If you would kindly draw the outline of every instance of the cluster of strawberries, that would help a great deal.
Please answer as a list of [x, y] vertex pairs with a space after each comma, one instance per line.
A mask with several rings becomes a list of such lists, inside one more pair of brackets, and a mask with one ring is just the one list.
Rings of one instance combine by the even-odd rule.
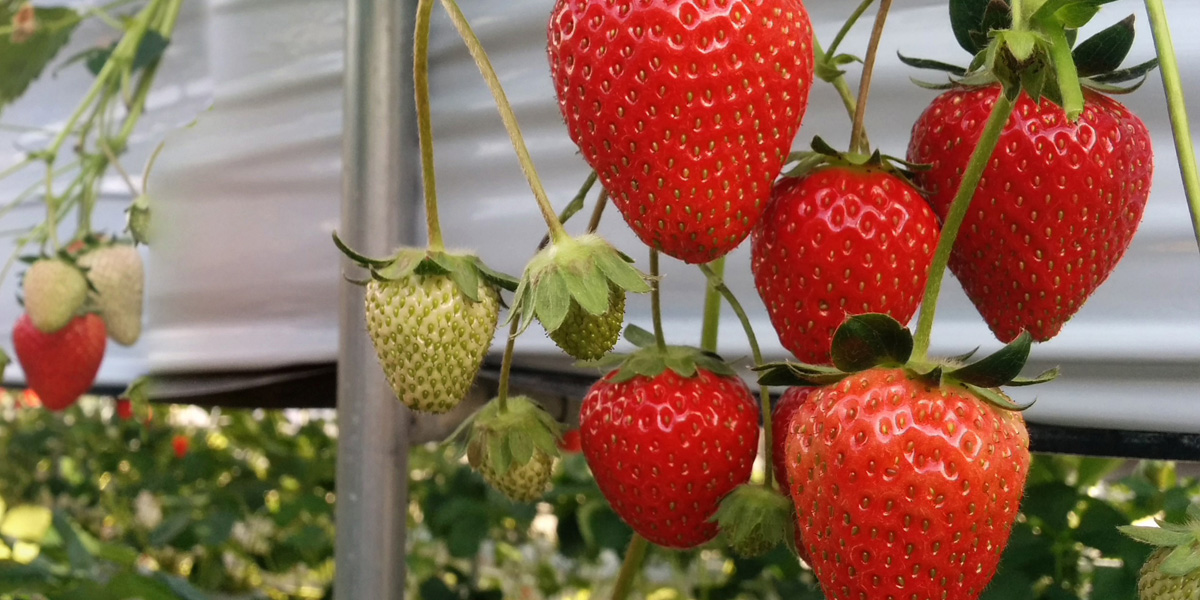
[[[816, 140], [813, 153], [791, 153], [816, 75], [838, 79], [844, 59], [817, 51], [808, 14], [801, 0], [557, 0], [548, 27], [550, 70], [568, 132], [626, 222], [653, 253], [648, 277], [598, 235], [570, 236], [543, 204], [551, 234], [519, 282], [488, 269], [478, 257], [445, 252], [432, 209], [430, 246], [372, 260], [336, 241], [345, 254], [372, 273], [366, 285], [367, 328], [397, 396], [413, 409], [443, 413], [457, 405], [474, 379], [498, 323], [501, 290], [515, 291], [510, 320], [513, 338], [536, 318], [566, 353], [613, 369], [586, 394], [580, 416], [579, 443], [604, 497], [640, 537], [668, 548], [693, 548], [721, 535], [737, 552], [754, 555], [786, 541], [811, 565], [829, 598], [976, 598], [992, 578], [1019, 507], [1030, 457], [1021, 409], [998, 389], [1047, 381], [1055, 374], [1020, 378], [1032, 341], [1052, 338], [1110, 273], [1132, 240], [1149, 194], [1152, 160], [1148, 131], [1139, 119], [1099, 90], [1148, 71], [1146, 65], [1116, 73], [1133, 37], [1127, 21], [1078, 46], [1069, 68], [1061, 64], [1060, 34], [1080, 27], [1079, 8], [1096, 8], [1103, 0], [1056, 0], [1027, 16], [1001, 2], [956, 1], [960, 43], [978, 57], [969, 71], [921, 60], [953, 72], [953, 84], [916, 120], [906, 162], [867, 151], [864, 135], [845, 153]], [[764, 486], [750, 482], [764, 416], [746, 383], [718, 355], [665, 342], [661, 330], [625, 329], [635, 353], [610, 355], [622, 328], [626, 293], [652, 291], [657, 319], [657, 251], [691, 264], [722, 258], [749, 237], [755, 284], [783, 346], [806, 363], [758, 364], [761, 385], [790, 385], [766, 427], [774, 466]], [[490, 483], [515, 500], [531, 501], [544, 494], [558, 450], [559, 426], [527, 397], [508, 397], [504, 382], [499, 395], [464, 426], [468, 459]], [[947, 239], [943, 256], [994, 333], [1009, 345], [985, 359], [929, 359], [927, 342], [904, 328], [942, 277], [934, 262]], [[453, 1], [444, 1], [486, 76], [489, 69]], [[519, 155], [528, 162], [518, 131], [509, 128]], [[430, 8], [418, 14], [418, 37]], [[712, 287], [729, 292], [708, 270]], [[535, 198], [545, 195], [531, 174]]]
[[90, 237], [74, 242], [53, 256], [33, 257], [23, 277], [22, 289], [25, 312], [13, 328], [13, 345], [29, 386], [38, 396], [42, 405], [52, 410], [64, 410], [92, 387], [105, 353], [107, 338], [126, 346], [134, 345], [141, 335], [144, 287], [144, 267], [140, 253], [133, 244]]

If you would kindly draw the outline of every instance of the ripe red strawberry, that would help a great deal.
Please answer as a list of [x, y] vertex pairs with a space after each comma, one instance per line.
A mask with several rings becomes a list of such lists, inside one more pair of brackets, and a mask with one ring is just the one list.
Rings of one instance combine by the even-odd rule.
[[811, 24], [804, 5], [798, 0], [653, 0], [606, 2], [558, 0], [550, 18], [548, 54], [559, 104], [571, 137], [610, 193], [614, 204], [642, 241], [674, 257], [692, 263], [708, 262], [729, 252], [743, 240], [758, 219], [804, 115], [813, 78], [814, 61]]
[[115, 409], [116, 409], [116, 413], [119, 419], [125, 421], [132, 419], [134, 415], [133, 407], [130, 399], [122, 397], [117, 399]]
[[559, 449], [565, 453], [578, 453], [582, 452], [582, 446], [580, 430], [576, 428], [566, 430], [563, 434], [558, 444]]
[[19, 319], [13, 329], [13, 342], [17, 357], [25, 373], [28, 387], [34, 390], [44, 406], [55, 411], [66, 409], [91, 388], [104, 355], [106, 344], [106, 330], [103, 320], [93, 312], [75, 318], [63, 328], [49, 335], [37, 329], [27, 314]]
[[183, 459], [189, 451], [190, 447], [190, 440], [186, 435], [178, 434], [173, 437], [172, 442], [173, 453], [177, 459]]
[[655, 376], [638, 375], [621, 382], [622, 371], [614, 371], [593, 386], [582, 403], [580, 422], [582, 449], [600, 489], [618, 515], [648, 541], [670, 548], [690, 548], [711, 540], [719, 532], [716, 523], [709, 521], [724, 496], [749, 479], [757, 452], [759, 412], [747, 385], [734, 375], [721, 375], [700, 367], [693, 377], [685, 377], [668, 368]]
[[814, 570], [829, 600], [869, 598], [945, 598], [975, 600], [993, 577], [1017, 514], [1030, 461], [1027, 432], [1021, 414], [988, 405], [957, 382], [934, 387], [910, 377], [904, 369], [873, 369], [853, 374], [812, 394], [796, 413], [787, 437], [791, 494], [802, 522], [802, 536]]
[[832, 335], [849, 314], [884, 313], [904, 323], [911, 319], [920, 302], [939, 233], [938, 220], [917, 191], [902, 178], [877, 166], [831, 166], [818, 169], [799, 178], [785, 178], [775, 185], [770, 203], [753, 233], [751, 252], [755, 283], [783, 346], [805, 363], [829, 364]]
[[[788, 460], [786, 445], [792, 420], [798, 410], [817, 387], [789, 387], [782, 395], [772, 410], [772, 442], [771, 457], [775, 480], [778, 482], [779, 488], [790, 499], [789, 484], [787, 468]], [[794, 524], [794, 538], [797, 555], [807, 562], [809, 558], [804, 548], [798, 520]]]
[[[955, 245], [949, 266], [997, 338], [1008, 342], [1025, 329], [1041, 342], [1053, 338], [1111, 272], [1127, 249], [1141, 219], [1150, 190], [1153, 156], [1149, 133], [1142, 121], [1113, 99], [1086, 89], [1084, 112], [1076, 125], [1068, 122], [1063, 110], [1044, 98], [1037, 104], [1023, 92], [1001, 135], [995, 155], [983, 175]], [[932, 169], [918, 174], [916, 179], [940, 217], [946, 215], [972, 151], [980, 137], [1000, 87], [949, 90], [934, 100], [915, 124], [908, 152], [909, 161], [931, 164]]]

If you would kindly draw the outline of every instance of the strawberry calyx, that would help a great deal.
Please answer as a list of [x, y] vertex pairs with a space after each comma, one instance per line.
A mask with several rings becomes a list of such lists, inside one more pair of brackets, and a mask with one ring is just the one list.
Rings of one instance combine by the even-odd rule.
[[632, 259], [617, 250], [602, 238], [592, 233], [578, 237], [563, 237], [540, 251], [530, 260], [515, 291], [513, 306], [508, 322], [515, 318], [519, 319], [518, 334], [528, 328], [535, 316], [548, 333], [552, 333], [563, 324], [572, 306], [576, 305], [589, 315], [600, 316], [609, 312], [615, 294], [650, 292], [650, 286], [645, 275], [632, 266]]
[[[334, 231], [333, 240], [338, 249], [355, 263], [369, 271], [372, 279], [383, 282], [398, 281], [413, 275], [449, 277], [471, 302], [480, 302], [480, 285], [489, 285], [495, 288], [511, 291], [517, 289], [517, 280], [509, 275], [491, 269], [476, 255], [465, 253], [457, 253], [441, 250], [406, 247], [400, 249], [392, 256], [385, 258], [374, 258], [368, 257], [349, 248]], [[366, 281], [347, 279], [353, 283], [365, 286]]]
[[1170, 550], [1165, 559], [1158, 565], [1158, 569], [1162, 574], [1174, 577], [1184, 577], [1200, 572], [1200, 504], [1192, 503], [1187, 510], [1188, 522], [1183, 524], [1167, 522], [1156, 518], [1157, 527], [1137, 526], [1121, 526], [1117, 529], [1134, 540], [1161, 548]]
[[609, 379], [609, 383], [623, 383], [638, 377], [655, 378], [669, 369], [684, 378], [693, 378], [702, 370], [724, 376], [736, 376], [736, 371], [717, 354], [690, 346], [658, 345], [654, 336], [651, 332], [631, 324], [626, 327], [624, 334], [626, 340], [639, 348], [630, 354], [613, 353], [595, 361], [580, 361], [579, 365], [617, 372]]
[[835, 332], [832, 342], [832, 367], [789, 362], [770, 363], [754, 368], [759, 374], [760, 385], [783, 386], [823, 386], [838, 382], [852, 374], [876, 368], [902, 368], [910, 377], [932, 387], [951, 386], [961, 387], [979, 399], [1004, 410], [1024, 411], [1033, 404], [1018, 405], [997, 390], [1003, 386], [1025, 386], [1048, 382], [1058, 376], [1059, 371], [1056, 367], [1031, 378], [1019, 377], [1031, 350], [1032, 336], [1025, 332], [996, 352], [973, 363], [964, 364], [974, 353], [943, 360], [913, 360], [914, 339], [910, 331], [889, 315], [876, 313], [850, 316]]
[[818, 135], [811, 142], [811, 151], [794, 152], [789, 157], [788, 163], [796, 162], [796, 166], [784, 172], [784, 177], [802, 177], [824, 168], [835, 167], [864, 170], [880, 171], [896, 176], [913, 186], [912, 178], [915, 172], [928, 170], [930, 166], [913, 163], [891, 155], [882, 154], [879, 150], [868, 153], [838, 151]]
[[1108, 0], [1049, 0], [1039, 3], [1022, 0], [952, 0], [949, 4], [952, 28], [961, 47], [974, 56], [967, 68], [938, 61], [899, 55], [902, 62], [916, 68], [942, 71], [950, 75], [946, 83], [913, 82], [930, 89], [947, 89], [957, 87], [977, 87], [1001, 84], [1013, 99], [1021, 89], [1036, 101], [1043, 97], [1064, 108], [1069, 119], [1076, 121], [1083, 110], [1083, 87], [1111, 94], [1128, 93], [1140, 87], [1148, 73], [1159, 65], [1156, 58], [1125, 69], [1119, 68], [1133, 46], [1135, 18], [1131, 15], [1075, 45], [1078, 29], [1087, 24]]
[[[551, 463], [560, 456], [559, 444], [562, 438], [562, 426], [533, 400], [525, 396], [515, 396], [506, 398], [506, 406], [502, 411], [500, 402], [489, 402], [467, 421], [452, 438], [467, 438], [463, 447], [471, 467], [501, 481], [515, 470], [520, 469], [536, 460]], [[504, 493], [515, 500], [526, 501], [540, 496], [544, 490], [545, 481], [524, 493], [515, 493], [510, 489], [501, 489]]]
[[735, 552], [746, 559], [764, 555], [782, 542], [795, 552], [793, 530], [795, 511], [792, 501], [777, 490], [762, 485], [746, 483], [739, 486], [723, 498], [717, 510], [709, 520], [717, 523], [722, 537]]

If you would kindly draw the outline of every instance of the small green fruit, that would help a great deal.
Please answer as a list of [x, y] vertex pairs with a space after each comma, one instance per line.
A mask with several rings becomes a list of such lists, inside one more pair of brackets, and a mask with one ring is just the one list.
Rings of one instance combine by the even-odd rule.
[[582, 308], [578, 303], [573, 301], [562, 324], [548, 335], [559, 348], [574, 358], [581, 360], [593, 360], [601, 358], [613, 349], [619, 338], [624, 321], [626, 299], [624, 290], [612, 285], [608, 310], [600, 315], [593, 315]]

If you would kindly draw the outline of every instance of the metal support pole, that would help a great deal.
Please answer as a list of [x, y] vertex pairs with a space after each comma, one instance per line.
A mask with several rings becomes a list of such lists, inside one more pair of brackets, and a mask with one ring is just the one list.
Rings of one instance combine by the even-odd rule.
[[[419, 172], [412, 66], [414, 0], [347, 0], [347, 37], [345, 74], [342, 220], [339, 234], [353, 247], [370, 255], [387, 255], [398, 245], [415, 243], [418, 222]], [[409, 414], [389, 389], [365, 331], [362, 288], [345, 282], [340, 293], [340, 341], [338, 371], [338, 405], [339, 445], [337, 470], [336, 597], [345, 600], [402, 600], [405, 588], [405, 532], [407, 520], [407, 463]]]

